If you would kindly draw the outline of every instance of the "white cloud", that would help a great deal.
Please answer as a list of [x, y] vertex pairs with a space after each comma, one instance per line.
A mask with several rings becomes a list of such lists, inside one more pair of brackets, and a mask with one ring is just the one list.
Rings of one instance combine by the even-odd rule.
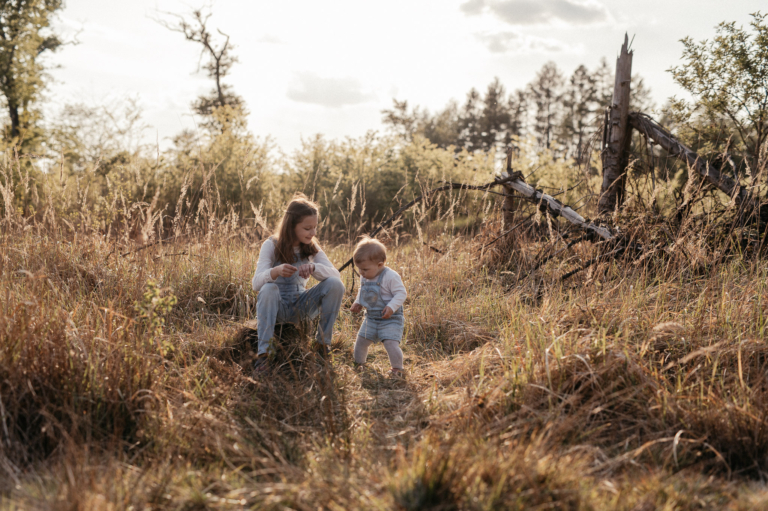
[[568, 45], [561, 41], [555, 39], [538, 37], [515, 32], [508, 31], [506, 32], [477, 34], [476, 37], [485, 44], [489, 51], [493, 53], [516, 53], [520, 54], [543, 53], [562, 53], [579, 49]]
[[557, 22], [572, 25], [588, 25], [608, 21], [610, 17], [608, 10], [603, 4], [596, 0], [470, 0], [461, 5], [460, 9], [467, 15], [476, 15], [486, 12], [490, 12], [505, 22], [514, 25], [547, 25]]
[[460, 6], [461, 11], [468, 15], [475, 15], [480, 14], [483, 10], [485, 6], [486, 0], [469, 0]]
[[363, 92], [360, 82], [353, 78], [324, 78], [309, 72], [303, 72], [296, 75], [298, 83], [287, 91], [287, 97], [294, 101], [315, 104], [333, 108], [363, 103], [374, 99], [374, 94]]

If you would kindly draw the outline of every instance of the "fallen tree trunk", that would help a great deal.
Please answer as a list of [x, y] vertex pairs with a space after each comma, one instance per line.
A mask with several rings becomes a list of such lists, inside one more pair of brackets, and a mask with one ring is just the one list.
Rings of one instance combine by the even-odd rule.
[[741, 206], [751, 204], [752, 200], [751, 194], [730, 177], [723, 174], [694, 151], [680, 142], [667, 130], [646, 115], [639, 112], [632, 112], [629, 116], [629, 120], [632, 127], [645, 135], [659, 145], [671, 155], [685, 162], [710, 183], [735, 200], [737, 204]]
[[525, 182], [521, 179], [509, 179], [510, 175], [506, 172], [503, 172], [497, 182], [514, 190], [524, 197], [535, 203], [539, 204], [541, 208], [545, 207], [548, 212], [553, 216], [561, 216], [573, 224], [590, 233], [592, 233], [605, 240], [613, 239], [614, 235], [608, 228], [589, 223], [580, 215], [570, 207], [563, 204], [555, 198], [540, 191]]
[[[386, 220], [381, 223], [368, 235], [373, 238], [384, 229], [389, 226], [402, 214], [416, 204], [431, 197], [440, 192], [451, 190], [475, 190], [488, 192], [491, 187], [502, 185], [515, 191], [525, 199], [536, 204], [539, 209], [547, 212], [554, 217], [561, 216], [573, 224], [589, 233], [605, 240], [613, 239], [614, 235], [608, 228], [589, 223], [571, 208], [551, 196], [547, 195], [524, 182], [517, 173], [510, 174], [504, 172], [492, 182], [482, 185], [470, 185], [459, 183], [451, 183], [432, 189], [404, 205]], [[352, 257], [337, 270], [342, 271], [352, 264]], [[506, 193], [501, 195], [508, 197], [512, 194]]]

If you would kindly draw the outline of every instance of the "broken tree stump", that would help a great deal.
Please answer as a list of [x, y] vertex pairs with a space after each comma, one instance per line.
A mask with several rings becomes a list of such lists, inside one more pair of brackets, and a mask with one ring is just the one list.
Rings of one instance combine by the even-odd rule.
[[[518, 201], [513, 192], [513, 189], [506, 183], [502, 185], [507, 193], [502, 206], [502, 215], [503, 223], [502, 230], [505, 232], [510, 231], [515, 224], [515, 219], [518, 206]], [[507, 153], [506, 164], [506, 168], [508, 172], [511, 172], [511, 165], [514, 148], [510, 147]]]
[[631, 140], [631, 130], [628, 123], [632, 59], [633, 53], [628, 48], [628, 37], [625, 32], [625, 40], [616, 64], [615, 82], [612, 101], [607, 110], [606, 120], [604, 124], [602, 153], [603, 179], [598, 206], [599, 213], [610, 213], [623, 202], [629, 149]]

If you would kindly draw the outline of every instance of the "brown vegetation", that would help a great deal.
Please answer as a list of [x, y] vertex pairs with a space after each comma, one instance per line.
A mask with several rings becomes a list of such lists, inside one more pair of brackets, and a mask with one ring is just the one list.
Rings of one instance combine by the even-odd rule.
[[[490, 217], [482, 236], [459, 239], [423, 228], [429, 244], [391, 240], [391, 266], [399, 271], [411, 292], [406, 307], [406, 381], [388, 380], [384, 350], [372, 350], [370, 370], [353, 372], [351, 350], [359, 319], [341, 311], [332, 363], [317, 360], [306, 329], [283, 329], [276, 370], [266, 379], [251, 379], [253, 331], [240, 325], [254, 316], [255, 296], [247, 286], [258, 255], [254, 245], [219, 222], [165, 242], [131, 247], [128, 241], [56, 222], [29, 222], [9, 214], [4, 224], [0, 268], [4, 304], [0, 310], [0, 494], [8, 508], [117, 509], [159, 508], [360, 509], [749, 509], [766, 504], [766, 493], [753, 483], [768, 474], [768, 406], [766, 332], [768, 271], [757, 246], [739, 244], [749, 230], [691, 215], [674, 225], [637, 203], [617, 218], [623, 236], [646, 246], [648, 257], [602, 260], [561, 283], [563, 273], [610, 249], [584, 242], [552, 258], [561, 247], [546, 240], [552, 225], [517, 234], [513, 243], [486, 244], [501, 233], [500, 218]], [[349, 256], [350, 244], [329, 248], [330, 257], [339, 264]], [[348, 290], [356, 285], [346, 271]]]
[[[675, 101], [664, 110], [677, 137], [628, 107], [648, 101], [639, 79], [622, 105], [623, 117], [647, 139], [611, 132], [625, 149], [602, 154], [617, 160], [611, 180], [622, 182], [622, 194], [594, 223], [603, 168], [596, 167], [601, 110], [609, 101], [607, 64], [591, 73], [581, 65], [566, 84], [554, 64], [547, 63], [527, 89], [508, 96], [496, 79], [483, 98], [473, 88], [460, 111], [454, 103], [435, 115], [400, 102], [383, 114], [396, 135], [369, 134], [356, 140], [306, 139], [292, 155], [277, 154], [271, 141], [249, 134], [243, 101], [221, 82], [236, 59], [228, 41], [215, 45], [203, 11], [195, 11], [192, 24], [179, 16], [175, 28], [206, 49], [216, 92], [194, 102], [204, 130], [179, 134], [164, 152], [141, 145], [140, 114], [131, 100], [124, 108], [69, 105], [46, 133], [32, 109], [18, 120], [8, 91], [11, 124], [0, 174], [0, 509], [297, 509], [493, 510], [498, 509], [751, 509], [768, 507], [768, 335], [765, 197], [765, 117], [764, 15], [752, 14], [754, 36], [725, 23], [712, 43], [683, 40], [685, 65], [671, 72], [695, 101]], [[331, 361], [314, 352], [310, 325], [277, 328], [277, 354], [270, 374], [253, 379], [255, 295], [249, 287], [260, 243], [297, 189], [320, 202], [323, 245], [337, 266], [349, 258], [356, 236], [374, 230], [390, 249], [389, 263], [407, 284], [404, 379], [386, 379], [387, 355], [375, 348], [364, 371], [353, 370], [352, 347], [360, 319], [347, 312], [357, 284], [352, 268], [343, 272], [349, 294], [338, 320]], [[43, 68], [26, 58], [34, 84], [19, 92], [33, 105]], [[506, 180], [495, 179], [500, 151], [509, 147]], [[53, 36], [35, 40], [49, 50], [61, 43]], [[626, 89], [633, 83], [628, 76], [616, 82]]]

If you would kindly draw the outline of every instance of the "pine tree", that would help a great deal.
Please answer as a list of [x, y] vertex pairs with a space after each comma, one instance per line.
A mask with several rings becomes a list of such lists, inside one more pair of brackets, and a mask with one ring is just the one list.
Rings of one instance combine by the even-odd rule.
[[482, 150], [489, 151], [498, 145], [505, 146], [509, 143], [510, 139], [509, 127], [510, 121], [510, 114], [508, 108], [508, 103], [503, 99], [506, 93], [504, 88], [498, 78], [495, 78], [493, 82], [489, 84], [483, 102], [482, 114], [479, 120], [479, 138]]
[[540, 145], [550, 148], [557, 135], [557, 130], [562, 112], [561, 103], [564, 79], [554, 62], [547, 62], [537, 74], [536, 78], [528, 86], [528, 90], [532, 103], [536, 106], [535, 117], [535, 131]]
[[459, 131], [459, 109], [456, 102], [453, 100], [447, 104], [445, 108], [434, 115], [426, 115], [421, 122], [420, 132], [431, 142], [442, 148], [447, 148], [450, 146], [458, 147]]
[[472, 151], [479, 150], [482, 146], [480, 120], [482, 113], [482, 109], [481, 105], [482, 101], [480, 94], [474, 87], [468, 92], [466, 101], [459, 114], [459, 128], [458, 147]]
[[413, 111], [409, 112], [407, 100], [399, 101], [393, 98], [393, 109], [385, 109], [381, 111], [382, 117], [382, 123], [390, 128], [395, 134], [408, 141], [412, 138], [418, 128], [419, 112], [419, 106], [415, 107]]
[[599, 123], [595, 121], [601, 106], [598, 96], [598, 87], [595, 78], [584, 65], [580, 65], [574, 72], [568, 82], [563, 98], [563, 104], [564, 114], [562, 128], [562, 134], [563, 142], [569, 152], [579, 164], [581, 163], [585, 145]]
[[519, 137], [524, 135], [528, 127], [529, 103], [529, 98], [524, 90], [515, 90], [510, 96], [508, 100], [507, 110], [510, 116], [509, 131], [510, 137], [515, 136]]

